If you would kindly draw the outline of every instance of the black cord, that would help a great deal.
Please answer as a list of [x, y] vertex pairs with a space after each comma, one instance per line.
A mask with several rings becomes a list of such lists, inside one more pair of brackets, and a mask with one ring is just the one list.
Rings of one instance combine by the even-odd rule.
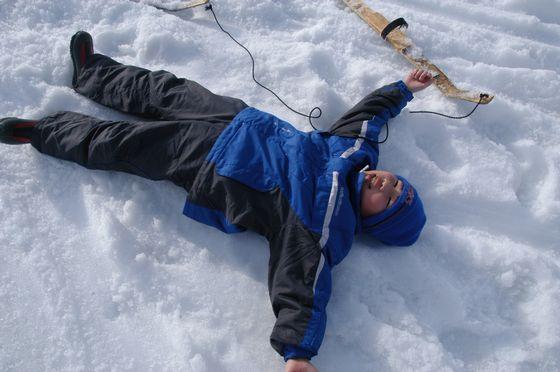
[[371, 139], [367, 137], [361, 136], [360, 135], [356, 136], [356, 138], [360, 138], [365, 140], [369, 142], [371, 144], [378, 145], [376, 144], [381, 144], [385, 143], [388, 139], [389, 135], [389, 131], [388, 122], [387, 120], [384, 125], [384, 126], [386, 130], [386, 135], [383, 141], [374, 141]]
[[[314, 107], [307, 115], [296, 110], [291, 107], [271, 89], [267, 87], [258, 81], [255, 76], [255, 60], [251, 52], [241, 43], [237, 40], [227, 31], [221, 25], [214, 11], [211, 2], [204, 9], [211, 11], [216, 23], [222, 31], [226, 34], [237, 44], [246, 51], [251, 59], [252, 65], [252, 77], [255, 83], [272, 94], [286, 107], [293, 112], [304, 117], [307, 117], [311, 126], [316, 130], [321, 133], [313, 124], [311, 119], [315, 119], [322, 116], [322, 111], [320, 107]], [[410, 113], [417, 114], [432, 114], [441, 116], [452, 119], [463, 119], [471, 116], [481, 103], [484, 97], [485, 98], [489, 96], [486, 94], [480, 94], [480, 100], [469, 114], [462, 116], [451, 116], [431, 111], [410, 111]], [[384, 140], [378, 142], [362, 136], [356, 136], [373, 144], [381, 144], [387, 142], [389, 135], [389, 129], [387, 121], [385, 124], [386, 132], [386, 136]], [[313, 113], [318, 109], [318, 114], [313, 116]]]
[[[307, 117], [311, 126], [318, 131], [318, 130], [313, 124], [311, 119], [315, 119], [322, 116], [322, 111], [320, 107], [314, 107], [307, 115], [296, 110], [291, 107], [287, 104], [271, 89], [267, 87], [258, 81], [255, 76], [255, 61], [253, 56], [251, 52], [241, 43], [232, 36], [229, 32], [224, 29], [218, 20], [213, 8], [211, 3], [204, 8], [211, 11], [215, 20], [221, 31], [228, 35], [232, 40], [246, 51], [250, 57], [252, 62], [252, 77], [256, 84], [273, 94], [277, 99], [289, 109], [293, 112], [304, 117]], [[318, 114], [313, 116], [313, 113], [318, 109]]]
[[[462, 116], [452, 116], [436, 112], [430, 111], [410, 111], [410, 113], [415, 114], [432, 114], [441, 116], [452, 119], [463, 119], [468, 117], [472, 115], [481, 103], [483, 99], [489, 97], [488, 94], [482, 93], [478, 102], [471, 112], [466, 115]], [[371, 143], [376, 144], [380, 144], [384, 143], [388, 140], [389, 134], [389, 129], [387, 121], [385, 124], [386, 132], [386, 136], [384, 140], [379, 142], [372, 141], [371, 139], [362, 136], [358, 136], [358, 138], [362, 138], [369, 141]]]
[[489, 97], [487, 94], [480, 94], [480, 98], [478, 103], [476, 105], [471, 112], [466, 115], [460, 116], [450, 116], [445, 114], [437, 113], [439, 112], [427, 111], [410, 111], [410, 113], [415, 114], [432, 114], [441, 116], [452, 119], [463, 119], [468, 117], [473, 114], [478, 107], [481, 103], [483, 99]]

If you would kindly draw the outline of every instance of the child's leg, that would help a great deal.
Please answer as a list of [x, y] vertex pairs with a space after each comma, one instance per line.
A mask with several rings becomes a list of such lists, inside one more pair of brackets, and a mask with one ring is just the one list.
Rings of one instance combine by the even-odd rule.
[[195, 177], [207, 154], [226, 124], [221, 124], [191, 121], [126, 122], [120, 121], [105, 121], [73, 112], [60, 112], [37, 121], [32, 133], [32, 145], [41, 152], [58, 158], [75, 162], [87, 168], [120, 171], [130, 173], [153, 180], [169, 180], [189, 190]]
[[203, 120], [213, 122], [229, 122], [241, 111], [248, 106], [242, 100], [225, 96], [216, 95], [196, 82], [182, 78], [178, 78], [170, 72], [164, 71], [150, 71], [139, 67], [123, 65], [102, 54], [92, 54], [76, 75], [75, 91], [104, 105], [125, 112], [149, 118], [165, 120]]

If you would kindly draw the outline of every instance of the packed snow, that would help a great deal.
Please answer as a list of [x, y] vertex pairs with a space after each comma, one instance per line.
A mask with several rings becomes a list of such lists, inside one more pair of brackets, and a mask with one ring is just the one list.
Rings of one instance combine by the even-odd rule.
[[[410, 178], [423, 197], [429, 221], [419, 241], [410, 248], [387, 248], [365, 238], [358, 238], [349, 256], [335, 269], [327, 330], [319, 355], [312, 361], [322, 371], [560, 371], [560, 0], [366, 0], [389, 19], [403, 17], [409, 22], [408, 37], [461, 88], [495, 94], [496, 98], [467, 119], [455, 121], [436, 116], [411, 114], [409, 110], [431, 110], [458, 115], [470, 111], [474, 104], [445, 98], [434, 86], [420, 93], [391, 124], [389, 141], [381, 147], [381, 167]], [[229, 236], [181, 215], [186, 192], [168, 182], [153, 182], [123, 173], [86, 170], [77, 165], [41, 155], [30, 146], [0, 146], [0, 371], [282, 371], [283, 361], [268, 344], [274, 319], [267, 292], [268, 247], [265, 240], [252, 232]], [[295, 115], [251, 80], [249, 57], [220, 30], [204, 7], [169, 14], [142, 3], [123, 0], [0, 0], [0, 115], [35, 119], [59, 110], [72, 110], [108, 119], [128, 118], [79, 96], [70, 87], [72, 71], [68, 48], [70, 37], [80, 29], [92, 33], [96, 50], [120, 61], [152, 69], [165, 69], [200, 82], [216, 93], [242, 98], [249, 104], [274, 113], [303, 130], [312, 130], [306, 119]], [[325, 114], [315, 124], [323, 129], [365, 95], [384, 84], [401, 79], [411, 67], [339, 0], [214, 0], [214, 8], [223, 25], [256, 55], [258, 77], [298, 110], [308, 111], [318, 104]]]

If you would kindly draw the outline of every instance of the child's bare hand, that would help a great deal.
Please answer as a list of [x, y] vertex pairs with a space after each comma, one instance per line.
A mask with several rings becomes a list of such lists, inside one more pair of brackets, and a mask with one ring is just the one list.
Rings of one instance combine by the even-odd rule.
[[288, 360], [285, 366], [285, 372], [318, 372], [318, 370], [308, 361], [310, 360], [300, 359], [291, 359], [289, 360]]
[[404, 80], [404, 82], [407, 86], [410, 91], [414, 93], [422, 90], [426, 88], [431, 85], [435, 81], [431, 73], [425, 70], [421, 69], [413, 69], [409, 74]]

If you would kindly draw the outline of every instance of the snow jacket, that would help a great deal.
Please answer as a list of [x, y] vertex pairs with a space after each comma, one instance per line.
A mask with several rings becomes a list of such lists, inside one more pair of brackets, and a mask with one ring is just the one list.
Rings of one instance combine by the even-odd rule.
[[184, 207], [184, 214], [196, 220], [230, 233], [252, 230], [267, 238], [270, 248], [268, 287], [273, 310], [277, 319], [270, 338], [271, 346], [287, 360], [291, 358], [310, 358], [317, 354], [324, 335], [326, 324], [326, 308], [331, 292], [331, 269], [343, 260], [350, 250], [355, 235], [360, 232], [360, 182], [359, 171], [367, 165], [374, 170], [378, 161], [378, 137], [383, 126], [400, 112], [413, 97], [403, 82], [399, 81], [379, 89], [368, 95], [332, 126], [328, 132], [302, 132], [277, 117], [250, 107], [242, 110], [219, 136], [195, 179]]

